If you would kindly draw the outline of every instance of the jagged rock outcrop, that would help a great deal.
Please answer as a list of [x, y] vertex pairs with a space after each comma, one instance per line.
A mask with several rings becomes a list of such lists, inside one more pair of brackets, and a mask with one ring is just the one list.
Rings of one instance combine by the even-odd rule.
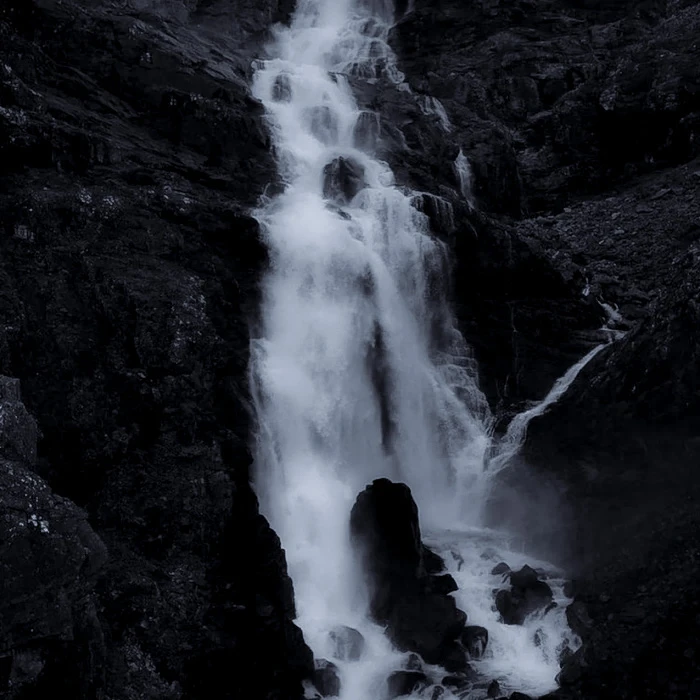
[[434, 581], [447, 578], [429, 574], [425, 567], [417, 507], [408, 486], [379, 478], [360, 493], [351, 512], [350, 530], [368, 577], [371, 613], [377, 621], [387, 625], [388, 635], [399, 649], [417, 652], [429, 663], [442, 665], [450, 671], [464, 671], [467, 667], [465, 652], [457, 642], [466, 622], [466, 614], [457, 608], [455, 600], [447, 594], [456, 589]]
[[52, 693], [60, 689], [80, 689], [81, 697], [96, 697], [104, 687], [105, 640], [97, 614], [99, 605], [96, 588], [99, 573], [107, 558], [106, 548], [87, 521], [87, 515], [68, 500], [54, 494], [44, 480], [34, 473], [38, 433], [36, 423], [21, 401], [18, 379], [0, 376], [0, 694], [9, 700]]
[[[294, 622], [293, 592], [279, 540], [260, 513], [249, 483], [249, 415], [246, 382], [250, 323], [255, 321], [257, 282], [267, 258], [250, 210], [276, 173], [260, 105], [251, 98], [247, 86], [252, 64], [272, 22], [286, 18], [292, 2], [146, 2], [9, 0], [0, 9], [0, 372], [22, 378], [24, 401], [41, 428], [34, 488], [55, 537], [63, 536], [51, 518], [65, 519], [66, 570], [79, 574], [58, 603], [54, 650], [25, 656], [21, 643], [3, 639], [1, 655], [14, 654], [32, 698], [43, 692], [33, 681], [55, 683], [55, 668], [71, 669], [51, 688], [77, 700], [188, 697], [239, 698], [254, 680], [259, 697], [291, 699], [302, 694], [301, 679], [313, 673], [313, 659]], [[73, 552], [92, 527], [110, 551], [98, 580]], [[18, 551], [2, 561], [17, 577], [28, 574]], [[13, 494], [24, 471], [3, 474], [3, 493]], [[76, 643], [64, 641], [73, 615]], [[61, 568], [47, 550], [45, 566]], [[87, 510], [86, 518], [65, 497]]]

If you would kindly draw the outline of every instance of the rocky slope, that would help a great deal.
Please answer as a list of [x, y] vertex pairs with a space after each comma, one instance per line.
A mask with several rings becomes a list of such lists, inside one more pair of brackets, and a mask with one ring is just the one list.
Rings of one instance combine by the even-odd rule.
[[[0, 627], [0, 694], [9, 698], [43, 697], [47, 687], [75, 698], [124, 698], [237, 697], [253, 682], [261, 697], [294, 698], [311, 660], [293, 620], [293, 593], [278, 539], [261, 516], [249, 484], [249, 417], [246, 382], [249, 325], [255, 318], [257, 280], [265, 264], [265, 253], [249, 210], [275, 173], [260, 108], [247, 94], [250, 63], [272, 19], [283, 19], [289, 8], [273, 3], [234, 7], [228, 2], [38, 2], [5, 2], [0, 9], [0, 319], [0, 372], [21, 379], [24, 399], [41, 432], [37, 462], [2, 475], [8, 500], [22, 479], [29, 478], [52, 531], [54, 518], [66, 523], [36, 551], [33, 530], [10, 546], [32, 548], [45, 562], [41, 571], [7, 550], [3, 562], [13, 573]], [[47, 595], [62, 601], [30, 635], [26, 621], [46, 608], [25, 594], [42, 579], [48, 583]], [[102, 566], [99, 575], [71, 552], [86, 538]], [[67, 497], [85, 509], [95, 535]]]

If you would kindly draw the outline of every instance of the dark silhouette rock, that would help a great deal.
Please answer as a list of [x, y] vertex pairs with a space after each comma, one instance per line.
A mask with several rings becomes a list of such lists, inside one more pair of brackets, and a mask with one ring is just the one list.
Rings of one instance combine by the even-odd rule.
[[552, 590], [546, 582], [539, 580], [539, 576], [535, 570], [526, 565], [516, 572], [510, 574], [511, 590], [504, 589], [497, 592], [495, 602], [498, 610], [505, 624], [521, 625], [526, 617], [536, 611], [546, 609], [552, 602]]
[[365, 185], [363, 166], [355, 160], [341, 156], [335, 159], [324, 168], [324, 180], [323, 191], [324, 197], [330, 199], [338, 204], [348, 204]]
[[364, 638], [360, 632], [353, 628], [345, 626], [340, 626], [330, 631], [329, 635], [334, 647], [334, 658], [342, 660], [356, 661], [361, 657], [365, 647], [365, 642]]
[[427, 587], [428, 592], [442, 595], [446, 595], [459, 589], [453, 577], [449, 574], [431, 576], [428, 580]]
[[500, 684], [496, 679], [492, 680], [487, 689], [487, 697], [492, 698], [497, 698], [501, 696], [501, 691]]
[[471, 659], [477, 659], [483, 656], [488, 643], [488, 630], [480, 626], [466, 626], [461, 634], [460, 639]]
[[337, 666], [328, 660], [322, 659], [315, 660], [315, 669], [313, 675], [313, 681], [315, 686], [322, 696], [327, 697], [336, 697], [340, 695], [341, 689], [341, 684]]
[[397, 671], [390, 675], [387, 682], [387, 700], [411, 694], [425, 688], [430, 684], [427, 677], [424, 673], [417, 671]]
[[423, 564], [427, 573], [430, 574], [441, 574], [445, 569], [444, 561], [442, 559], [439, 555], [433, 552], [423, 544], [422, 553]]
[[463, 662], [453, 644], [463, 629], [466, 619], [466, 614], [457, 608], [454, 599], [444, 592], [454, 584], [451, 578], [431, 576], [425, 569], [424, 556], [425, 550], [421, 540], [418, 510], [408, 487], [385, 479], [378, 479], [360, 493], [351, 512], [350, 526], [353, 540], [360, 553], [369, 577], [372, 615], [381, 623], [386, 624], [388, 635], [399, 649], [416, 652], [429, 663], [460, 667]]
[[509, 565], [504, 562], [501, 562], [494, 567], [491, 572], [492, 575], [507, 575], [511, 573], [511, 569], [510, 569]]
[[528, 565], [524, 565], [520, 570], [512, 572], [510, 575], [510, 582], [513, 588], [524, 589], [531, 588], [536, 585], [539, 580], [540, 576], [533, 568]]
[[408, 670], [417, 671], [422, 669], [423, 663], [418, 655], [412, 652], [408, 657], [404, 667]]

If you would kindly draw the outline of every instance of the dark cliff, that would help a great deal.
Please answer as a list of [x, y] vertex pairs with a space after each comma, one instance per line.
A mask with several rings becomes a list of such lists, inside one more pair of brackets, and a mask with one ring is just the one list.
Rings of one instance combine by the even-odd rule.
[[[3, 549], [3, 562], [25, 586], [7, 584], [0, 613], [0, 696], [33, 699], [61, 690], [71, 698], [239, 697], [252, 681], [261, 697], [291, 698], [300, 692], [300, 677], [310, 661], [293, 619], [293, 595], [279, 541], [260, 514], [249, 481], [249, 416], [246, 382], [249, 324], [254, 321], [257, 281], [267, 259], [249, 210], [275, 173], [261, 110], [247, 92], [251, 64], [272, 20], [283, 19], [290, 9], [278, 3], [179, 2], [22, 2], [3, 2], [0, 15], [0, 374], [20, 378], [24, 402], [40, 428], [37, 461], [8, 476], [3, 499], [30, 468], [53, 534], [40, 545], [15, 539], [15, 546], [35, 549], [43, 568]], [[70, 553], [88, 536], [89, 568]], [[42, 599], [66, 601], [43, 609], [28, 593], [34, 585]], [[91, 529], [66, 497], [85, 510]], [[43, 610], [43, 625], [26, 622]], [[67, 524], [54, 532], [52, 517]]]

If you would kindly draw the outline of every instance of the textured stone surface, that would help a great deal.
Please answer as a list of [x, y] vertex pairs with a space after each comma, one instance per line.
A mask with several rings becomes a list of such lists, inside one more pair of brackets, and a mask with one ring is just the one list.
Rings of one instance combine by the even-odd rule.
[[[24, 401], [41, 428], [36, 475], [3, 472], [3, 497], [17, 504], [17, 520], [26, 517], [20, 479], [33, 478], [38, 522], [47, 521], [48, 535], [28, 524], [32, 537], [6, 550], [4, 585], [31, 590], [31, 579], [56, 581], [54, 592], [36, 593], [35, 617], [51, 603], [57, 611], [45, 620], [56, 641], [25, 653], [21, 634], [1, 632], [0, 654], [14, 654], [13, 679], [22, 676], [22, 697], [44, 697], [49, 687], [77, 700], [198, 697], [239, 698], [254, 677], [259, 697], [292, 699], [301, 693], [301, 677], [310, 675], [314, 662], [294, 624], [293, 593], [279, 541], [260, 514], [249, 484], [249, 414], [246, 383], [250, 321], [254, 321], [258, 279], [267, 259], [249, 210], [275, 173], [261, 107], [250, 97], [247, 86], [252, 61], [266, 37], [270, 22], [289, 15], [289, 3], [57, 1], [9, 1], [0, 11], [0, 372], [21, 378]], [[27, 414], [13, 402], [3, 406], [0, 448], [28, 460], [35, 426], [15, 427]], [[110, 551], [97, 581], [83, 560], [92, 561], [92, 527]], [[86, 515], [50, 490], [83, 506]], [[55, 675], [62, 666], [72, 669], [58, 682]]]

